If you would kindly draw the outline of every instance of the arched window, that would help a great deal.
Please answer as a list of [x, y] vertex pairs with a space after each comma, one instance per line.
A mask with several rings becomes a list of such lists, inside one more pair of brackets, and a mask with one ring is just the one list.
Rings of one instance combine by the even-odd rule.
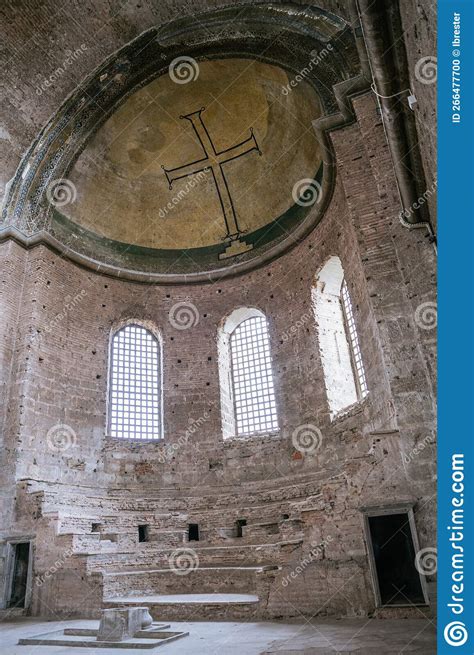
[[244, 436], [274, 433], [278, 431], [278, 421], [273, 378], [271, 353], [267, 319], [259, 309], [241, 308], [234, 311], [224, 323], [219, 332], [219, 367], [221, 390], [222, 421], [224, 438], [235, 436]]
[[109, 360], [108, 435], [116, 438], [149, 440], [162, 438], [162, 379], [161, 342], [151, 331], [136, 323], [129, 323], [112, 333], [110, 343]]
[[367, 395], [368, 389], [351, 302], [340, 259], [334, 255], [326, 263], [317, 276], [313, 294], [313, 302], [318, 333], [320, 351], [331, 417], [361, 400]]

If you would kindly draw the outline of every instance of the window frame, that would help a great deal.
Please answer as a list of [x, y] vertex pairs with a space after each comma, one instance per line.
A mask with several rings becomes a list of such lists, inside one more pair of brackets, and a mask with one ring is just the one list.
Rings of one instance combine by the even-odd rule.
[[[219, 382], [221, 403], [221, 420], [223, 441], [271, 436], [277, 436], [280, 432], [279, 409], [277, 399], [276, 379], [274, 373], [271, 338], [268, 318], [262, 310], [252, 307], [241, 306], [236, 308], [221, 321], [218, 333]], [[273, 416], [278, 427], [249, 432], [239, 432], [236, 391], [235, 370], [232, 353], [232, 339], [238, 329], [246, 321], [254, 318], [260, 318], [265, 321], [270, 360], [270, 368], [274, 407], [270, 407], [271, 414], [266, 414], [265, 419]]]
[[[331, 423], [357, 410], [370, 394], [359, 335], [345, 271], [341, 258], [336, 253], [325, 259], [316, 271], [311, 291], [311, 296], [317, 341], [323, 376], [330, 419]], [[355, 347], [361, 366], [361, 374], [359, 377]], [[342, 297], [345, 289], [346, 298]], [[347, 309], [352, 313], [349, 317]]]
[[[108, 353], [107, 389], [106, 400], [106, 438], [123, 443], [127, 442], [148, 444], [153, 443], [162, 443], [164, 439], [163, 402], [163, 341], [160, 332], [154, 325], [147, 321], [142, 321], [139, 319], [128, 319], [113, 326], [109, 334]], [[112, 399], [113, 348], [114, 340], [119, 333], [129, 327], [137, 327], [146, 330], [154, 340], [157, 345], [158, 351], [158, 373], [157, 377], [158, 387], [159, 406], [158, 419], [158, 437], [135, 437], [129, 436], [123, 437], [111, 435], [111, 424], [113, 404]]]

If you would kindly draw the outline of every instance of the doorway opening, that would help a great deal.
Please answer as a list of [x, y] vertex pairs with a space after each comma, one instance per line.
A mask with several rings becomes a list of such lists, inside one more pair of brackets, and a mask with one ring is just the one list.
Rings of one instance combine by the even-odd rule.
[[415, 565], [415, 560], [418, 549], [414, 527], [413, 512], [408, 512], [387, 513], [367, 516], [369, 544], [371, 553], [372, 567], [378, 593], [379, 605], [407, 605], [411, 604], [420, 605], [426, 604], [427, 600], [420, 575]]
[[28, 586], [28, 580], [30, 553], [30, 542], [21, 542], [23, 543], [12, 544], [13, 554], [13, 560], [10, 597], [7, 602], [7, 608], [25, 608]]

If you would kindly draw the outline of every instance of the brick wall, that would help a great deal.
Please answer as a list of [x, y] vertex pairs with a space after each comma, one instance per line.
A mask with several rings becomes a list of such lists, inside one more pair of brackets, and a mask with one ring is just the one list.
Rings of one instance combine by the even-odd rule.
[[[370, 613], [374, 604], [360, 509], [369, 506], [413, 501], [421, 548], [434, 545], [434, 455], [432, 443], [425, 441], [434, 428], [434, 332], [424, 324], [418, 307], [434, 300], [434, 255], [424, 230], [407, 231], [398, 221], [399, 205], [390, 157], [372, 96], [366, 95], [355, 100], [358, 123], [332, 133], [338, 168], [336, 188], [326, 216], [310, 236], [278, 260], [244, 276], [206, 285], [167, 287], [135, 284], [90, 273], [40, 246], [27, 252], [13, 243], [1, 245], [4, 269], [2, 331], [6, 420], [3, 453], [10, 475], [5, 488], [12, 507], [12, 475], [39, 490], [54, 488], [58, 498], [73, 489], [79, 494], [104, 497], [126, 494], [133, 506], [130, 522], [152, 522], [152, 529], [164, 529], [155, 514], [162, 512], [171, 531], [182, 534], [187, 522], [199, 522], [211, 543], [249, 511], [261, 490], [261, 505], [276, 524], [287, 510], [304, 522], [302, 545], [278, 558], [283, 568], [270, 587], [267, 617], [291, 613], [291, 606], [309, 615], [324, 606], [323, 613], [354, 615]], [[217, 333], [222, 319], [239, 306], [259, 308], [268, 316], [281, 435], [224, 441], [221, 428]], [[164, 443], [135, 444], [108, 439], [105, 432], [108, 342], [111, 328], [130, 317], [154, 324], [163, 338], [164, 376]], [[312, 303], [314, 276], [332, 254], [340, 257], [350, 291], [369, 388], [368, 398], [346, 415], [331, 422]], [[44, 570], [65, 544], [62, 536], [52, 548], [51, 523], [38, 522], [32, 509], [20, 513], [18, 504], [5, 529], [6, 535], [36, 533], [38, 560]], [[327, 541], [322, 555], [285, 587], [282, 581], [297, 566], [313, 542]], [[196, 320], [190, 329], [178, 330], [169, 319], [173, 307], [181, 302], [193, 304]], [[295, 457], [295, 434], [306, 425], [322, 438], [319, 447]], [[104, 521], [105, 502], [90, 504], [88, 520]], [[155, 498], [155, 513], [143, 515], [139, 505], [148, 497]], [[78, 504], [72, 501], [60, 511], [76, 517]], [[59, 599], [66, 572], [55, 582]]]

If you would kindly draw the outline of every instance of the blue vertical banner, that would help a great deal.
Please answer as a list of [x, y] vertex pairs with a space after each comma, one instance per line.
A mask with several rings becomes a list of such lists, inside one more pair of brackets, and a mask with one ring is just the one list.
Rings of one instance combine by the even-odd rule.
[[474, 655], [474, 650], [474, 447], [474, 383], [474, 173], [473, 166], [474, 144], [473, 131], [474, 113], [474, 0], [438, 0], [438, 172], [439, 246], [438, 288], [439, 370], [438, 525], [438, 655]]

